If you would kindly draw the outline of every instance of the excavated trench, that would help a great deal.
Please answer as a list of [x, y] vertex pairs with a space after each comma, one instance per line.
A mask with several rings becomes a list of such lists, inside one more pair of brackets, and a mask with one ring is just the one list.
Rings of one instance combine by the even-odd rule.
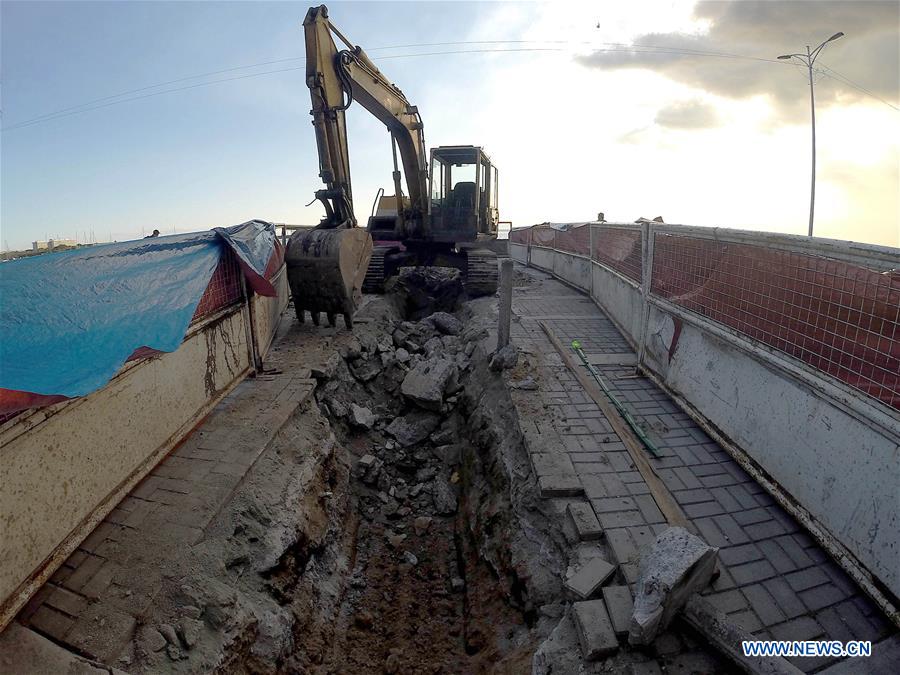
[[360, 312], [352, 334], [293, 325], [276, 348], [283, 368], [314, 362], [315, 392], [280, 431], [204, 534], [201, 542], [158, 564], [164, 585], [138, 619], [131, 647], [118, 659], [131, 672], [244, 673], [529, 673], [535, 648], [555, 629], [563, 613], [561, 582], [566, 543], [534, 484], [515, 411], [501, 376], [488, 368], [497, 300], [483, 297], [457, 306], [454, 294], [420, 279], [414, 293], [393, 292], [373, 300]]
[[[558, 621], [563, 544], [540, 509], [511, 401], [499, 375], [489, 370], [485, 324], [494, 316], [489, 299], [473, 301], [453, 315], [439, 312], [410, 323], [401, 317], [388, 300], [378, 300], [372, 321], [358, 323], [353, 341], [320, 377], [315, 400], [336, 436], [334, 465], [340, 467], [330, 489], [347, 493], [332, 506], [330, 535], [313, 550], [304, 538], [268, 572], [268, 587], [280, 604], [292, 607], [294, 645], [279, 669], [288, 672], [458, 673], [463, 672], [528, 673], [534, 649]], [[453, 373], [439, 384], [440, 400], [409, 397], [403, 383], [410, 370], [438, 371], [447, 366]], [[302, 578], [309, 565], [334, 570], [327, 593]]]

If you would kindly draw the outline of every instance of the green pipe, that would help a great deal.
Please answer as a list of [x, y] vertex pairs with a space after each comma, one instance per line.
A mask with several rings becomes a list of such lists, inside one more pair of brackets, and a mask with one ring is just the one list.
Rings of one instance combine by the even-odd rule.
[[636, 422], [630, 413], [608, 389], [600, 375], [594, 367], [588, 360], [581, 347], [580, 340], [573, 340], [571, 344], [572, 348], [580, 357], [583, 362], [599, 385], [603, 392], [621, 414], [631, 429], [651, 454], [656, 457], [660, 457], [660, 452], [644, 431]]

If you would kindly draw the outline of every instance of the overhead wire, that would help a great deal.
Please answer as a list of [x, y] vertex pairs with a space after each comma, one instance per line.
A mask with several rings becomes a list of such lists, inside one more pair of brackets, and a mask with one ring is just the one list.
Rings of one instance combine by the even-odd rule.
[[[275, 59], [187, 76], [102, 97], [40, 115], [2, 128], [2, 131], [9, 131], [72, 115], [108, 107], [114, 105], [217, 84], [273, 74], [302, 70], [303, 66], [271, 70], [202, 82], [190, 85], [153, 92], [151, 90], [195, 79], [282, 63], [305, 60], [305, 57], [291, 57], [282, 59]], [[672, 46], [585, 41], [546, 40], [485, 40], [481, 41], [458, 41], [384, 46], [372, 48], [367, 51], [380, 51], [439, 46], [455, 46], [489, 44], [545, 44], [590, 46], [595, 52], [624, 52], [640, 54], [662, 54], [724, 58], [784, 64], [786, 61], [733, 53]], [[382, 55], [381, 60], [458, 54], [567, 51], [561, 47], [524, 47], [507, 49], [479, 49], [451, 50], [406, 54]], [[822, 65], [828, 70], [819, 72], [880, 101], [895, 110], [899, 108], [829, 67]], [[130, 96], [141, 92], [150, 92], [139, 96]]]

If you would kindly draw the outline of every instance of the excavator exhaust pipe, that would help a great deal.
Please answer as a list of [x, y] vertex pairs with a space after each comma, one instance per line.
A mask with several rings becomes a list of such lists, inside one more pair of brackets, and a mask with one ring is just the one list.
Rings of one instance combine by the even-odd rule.
[[365, 229], [355, 227], [336, 229], [315, 228], [308, 230], [298, 230], [289, 238], [285, 257], [290, 288], [298, 321], [304, 323], [305, 311], [309, 311], [314, 325], [320, 325], [321, 313], [325, 312], [330, 326], [335, 325], [337, 315], [342, 315], [347, 329], [352, 328], [352, 317], [359, 305], [362, 295], [362, 284], [373, 250], [372, 238]]

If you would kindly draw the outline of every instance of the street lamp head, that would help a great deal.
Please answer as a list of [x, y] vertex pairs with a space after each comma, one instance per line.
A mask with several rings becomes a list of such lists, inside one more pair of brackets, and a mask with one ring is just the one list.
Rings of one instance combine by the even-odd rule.
[[844, 32], [837, 32], [837, 33], [830, 37], [826, 42], [830, 42], [844, 36]]
[[785, 60], [792, 58], [793, 55], [781, 55], [777, 57], [778, 59]]

